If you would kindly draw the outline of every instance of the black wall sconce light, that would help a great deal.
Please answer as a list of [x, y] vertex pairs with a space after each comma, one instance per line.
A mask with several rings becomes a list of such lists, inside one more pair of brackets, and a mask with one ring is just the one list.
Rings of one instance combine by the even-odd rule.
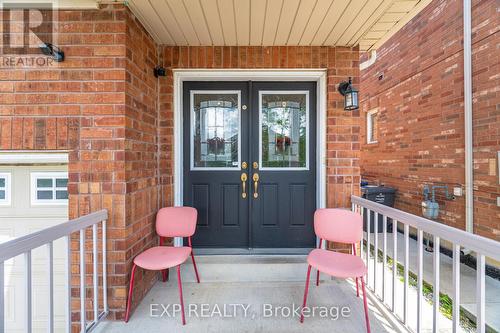
[[343, 96], [344, 96], [344, 110], [349, 110], [347, 111], [356, 110], [359, 108], [358, 90], [353, 87], [352, 86], [352, 79], [350, 76], [348, 81], [344, 81], [339, 84], [338, 89], [339, 93]]
[[44, 55], [52, 57], [56, 62], [63, 62], [65, 58], [64, 52], [61, 49], [54, 45], [49, 43], [45, 43], [39, 46], [41, 51]]
[[160, 76], [166, 76], [166, 72], [165, 68], [160, 66], [156, 66], [153, 70], [154, 75], [157, 79]]

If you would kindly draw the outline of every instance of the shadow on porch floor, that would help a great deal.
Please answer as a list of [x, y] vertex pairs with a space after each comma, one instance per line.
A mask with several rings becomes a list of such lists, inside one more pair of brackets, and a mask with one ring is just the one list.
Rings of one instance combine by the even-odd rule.
[[[131, 316], [129, 323], [106, 321], [99, 325], [97, 332], [249, 332], [365, 332], [365, 325], [362, 298], [356, 298], [355, 286], [349, 281], [341, 280], [325, 280], [317, 287], [311, 282], [308, 303], [309, 307], [318, 306], [333, 307], [333, 312], [326, 317], [322, 317], [317, 313], [315, 317], [305, 318], [304, 324], [300, 324], [298, 316], [293, 316], [293, 306], [299, 307], [302, 301], [305, 282], [292, 281], [278, 282], [207, 282], [199, 284], [192, 282], [183, 283], [184, 300], [186, 309], [187, 326], [182, 326], [180, 313], [175, 313], [174, 317], [160, 316], [163, 311], [162, 304], [167, 308], [172, 316], [172, 305], [178, 303], [178, 292], [175, 274], [171, 274], [172, 279], [164, 283], [158, 281]], [[372, 332], [391, 332], [395, 331], [374, 305], [370, 304], [370, 316]], [[274, 311], [278, 307], [290, 307], [292, 314], [284, 309], [276, 316], [266, 317], [265, 306], [272, 306]], [[341, 313], [342, 307], [348, 307], [350, 311], [349, 316], [342, 317]], [[202, 304], [207, 304], [207, 313], [202, 313]], [[210, 315], [217, 307], [222, 314]], [[232, 304], [239, 304], [235, 316]], [[226, 313], [229, 317], [224, 317], [224, 304], [226, 304]], [[246, 316], [242, 306], [248, 307]], [[184, 266], [184, 270], [189, 270], [189, 267]]]

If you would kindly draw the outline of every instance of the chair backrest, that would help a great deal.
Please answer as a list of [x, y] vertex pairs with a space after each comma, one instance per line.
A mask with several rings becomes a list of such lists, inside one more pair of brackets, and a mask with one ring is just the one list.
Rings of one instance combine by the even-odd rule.
[[156, 230], [158, 235], [162, 237], [189, 237], [193, 235], [196, 229], [197, 215], [197, 209], [190, 207], [166, 207], [159, 210], [156, 217]]
[[324, 209], [317, 209], [314, 215], [314, 226], [315, 234], [319, 237], [326, 240], [343, 243], [355, 243], [360, 241], [362, 237], [362, 227], [363, 223], [361, 215], [345, 209], [337, 209], [328, 208]]

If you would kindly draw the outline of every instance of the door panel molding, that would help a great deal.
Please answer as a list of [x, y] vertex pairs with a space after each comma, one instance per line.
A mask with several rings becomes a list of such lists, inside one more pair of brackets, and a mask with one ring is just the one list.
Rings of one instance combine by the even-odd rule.
[[[316, 81], [317, 85], [316, 104], [317, 111], [316, 122], [316, 138], [317, 142], [316, 161], [316, 202], [317, 208], [322, 208], [326, 207], [326, 130], [327, 108], [327, 82], [326, 69], [301, 70], [287, 69], [239, 70], [230, 69], [226, 70], [217, 69], [213, 70], [209, 69], [173, 69], [174, 87], [174, 183], [174, 204], [180, 207], [183, 203], [183, 176], [184, 172], [183, 167], [184, 163], [183, 158], [184, 153], [183, 130], [183, 82], [188, 81], [245, 81], [249, 80], [256, 81]], [[174, 242], [174, 246], [182, 246], [183, 242], [182, 238], [176, 238]]]

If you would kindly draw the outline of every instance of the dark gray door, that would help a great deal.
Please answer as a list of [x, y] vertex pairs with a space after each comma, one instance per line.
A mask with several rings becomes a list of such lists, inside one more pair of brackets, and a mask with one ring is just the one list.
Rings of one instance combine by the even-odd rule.
[[184, 113], [183, 125], [184, 137], [184, 204], [197, 208], [199, 213], [197, 231], [192, 242], [198, 247], [231, 248], [306, 248], [314, 246], [313, 217], [316, 204], [316, 84], [312, 82], [184, 82]]
[[307, 82], [278, 83], [274, 82], [254, 82], [252, 87], [251, 141], [252, 181], [258, 175], [257, 187], [253, 184], [253, 196], [251, 202], [251, 242], [254, 248], [262, 247], [267, 248], [276, 247], [283, 248], [299, 247], [304, 248], [313, 246], [315, 242], [312, 219], [316, 205], [316, 188], [315, 184], [316, 174], [316, 84]]

